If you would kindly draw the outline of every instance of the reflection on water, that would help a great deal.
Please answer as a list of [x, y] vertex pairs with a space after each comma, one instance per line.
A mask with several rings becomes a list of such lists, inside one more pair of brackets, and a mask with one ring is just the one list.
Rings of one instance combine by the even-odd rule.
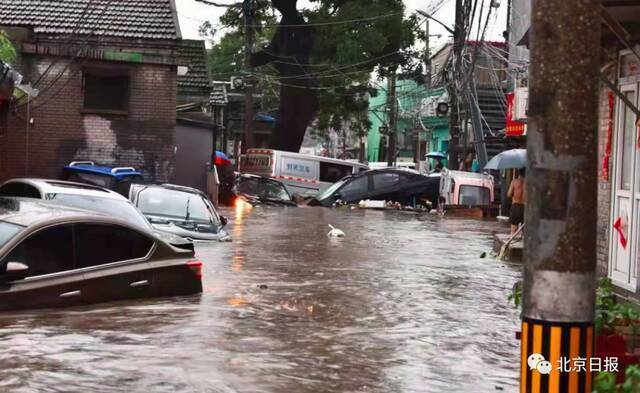
[[[204, 262], [204, 293], [200, 296], [120, 303], [61, 311], [43, 311], [0, 315], [0, 392], [375, 392], [516, 392], [518, 363], [517, 314], [507, 303], [506, 296], [518, 275], [518, 268], [478, 256], [490, 247], [493, 224], [466, 220], [447, 220], [398, 212], [348, 211], [314, 208], [243, 208], [222, 213], [236, 218], [229, 223], [233, 243], [198, 244], [197, 254]], [[328, 223], [346, 231], [347, 238], [339, 241], [327, 239]]]

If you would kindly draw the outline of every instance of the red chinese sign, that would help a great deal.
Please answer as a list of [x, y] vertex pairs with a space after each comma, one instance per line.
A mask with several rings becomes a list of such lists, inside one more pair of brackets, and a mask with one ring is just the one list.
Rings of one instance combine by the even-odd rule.
[[609, 180], [610, 171], [609, 171], [612, 146], [613, 123], [614, 109], [614, 105], [615, 101], [613, 92], [608, 92], [608, 119], [606, 139], [605, 148], [603, 159], [602, 168], [602, 178], [605, 182]]
[[513, 137], [526, 135], [526, 124], [522, 122], [513, 120], [514, 93], [507, 93], [506, 96], [507, 105], [506, 118], [506, 136]]

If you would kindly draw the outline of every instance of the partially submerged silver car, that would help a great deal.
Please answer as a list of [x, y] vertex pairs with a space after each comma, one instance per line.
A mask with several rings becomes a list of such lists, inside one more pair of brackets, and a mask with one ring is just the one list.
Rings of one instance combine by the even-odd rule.
[[227, 222], [226, 218], [220, 216], [213, 205], [202, 191], [192, 188], [168, 184], [157, 185], [145, 184], [133, 184], [130, 189], [129, 199], [140, 210], [156, 229], [174, 234], [193, 241], [230, 241], [231, 237], [224, 228]]
[[13, 197], [34, 198], [69, 207], [88, 210], [97, 212], [126, 221], [133, 225], [145, 230], [153, 232], [155, 236], [177, 247], [193, 250], [193, 244], [187, 240], [170, 232], [162, 231], [155, 228], [151, 224], [139, 210], [135, 208], [129, 200], [116, 192], [97, 186], [81, 183], [48, 179], [18, 178], [9, 180], [0, 185], [0, 197]]

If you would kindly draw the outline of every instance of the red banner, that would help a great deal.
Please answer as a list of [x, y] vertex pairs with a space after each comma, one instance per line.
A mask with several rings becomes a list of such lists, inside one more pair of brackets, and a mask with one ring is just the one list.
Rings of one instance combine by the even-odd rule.
[[522, 122], [513, 120], [514, 93], [507, 93], [506, 96], [507, 105], [506, 118], [506, 136], [513, 137], [518, 136], [522, 136], [526, 134], [526, 124]]
[[614, 108], [614, 93], [609, 91], [608, 98], [609, 109], [606, 141], [605, 150], [603, 159], [602, 168], [602, 179], [608, 182], [609, 178], [609, 164], [611, 155], [612, 145], [613, 124]]

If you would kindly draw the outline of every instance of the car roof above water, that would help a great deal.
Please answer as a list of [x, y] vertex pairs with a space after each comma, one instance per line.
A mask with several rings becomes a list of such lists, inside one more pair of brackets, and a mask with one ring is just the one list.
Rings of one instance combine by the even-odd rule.
[[0, 197], [0, 221], [6, 222], [22, 226], [26, 226], [43, 223], [52, 223], [77, 220], [86, 219], [108, 220], [108, 217], [99, 213], [73, 208], [63, 207], [59, 205], [45, 202], [41, 200], [28, 198]]
[[76, 162], [72, 162], [68, 165], [64, 167], [64, 170], [96, 174], [115, 178], [120, 180], [130, 176], [142, 176], [142, 173], [132, 167], [116, 167], [96, 165], [91, 161], [78, 161]]
[[158, 188], [170, 190], [175, 191], [183, 192], [200, 195], [201, 196], [206, 197], [204, 193], [197, 189], [185, 186], [176, 185], [172, 184], [133, 184], [132, 187], [137, 191], [141, 191], [142, 189], [153, 188]]
[[358, 175], [366, 174], [385, 173], [404, 173], [414, 175], [418, 175], [427, 176], [419, 172], [409, 168], [401, 167], [385, 167], [387, 168], [383, 168], [371, 169], [367, 171], [359, 173]]
[[16, 179], [12, 179], [3, 184], [20, 183], [28, 184], [35, 187], [44, 194], [68, 194], [89, 196], [119, 200], [127, 200], [125, 197], [113, 191], [100, 187], [81, 183], [57, 180], [28, 178], [18, 178]]

